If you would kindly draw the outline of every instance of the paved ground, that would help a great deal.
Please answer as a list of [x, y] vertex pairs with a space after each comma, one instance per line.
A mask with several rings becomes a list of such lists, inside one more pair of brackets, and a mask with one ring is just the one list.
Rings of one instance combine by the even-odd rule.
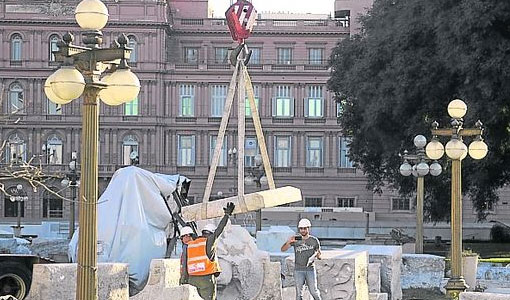
[[429, 291], [425, 292], [424, 290], [413, 289], [409, 289], [411, 290], [403, 290], [403, 300], [448, 300], [448, 298], [444, 295], [438, 292], [433, 292]]

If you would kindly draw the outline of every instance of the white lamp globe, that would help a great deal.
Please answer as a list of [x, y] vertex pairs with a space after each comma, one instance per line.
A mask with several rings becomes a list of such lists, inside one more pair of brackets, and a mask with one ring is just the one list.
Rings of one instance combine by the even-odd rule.
[[442, 167], [439, 163], [435, 161], [435, 162], [430, 165], [430, 171], [429, 171], [432, 176], [439, 176], [442, 172]]
[[260, 154], [256, 154], [258, 155], [255, 155], [254, 159], [255, 165], [260, 166], [262, 163], [262, 156]]
[[472, 158], [477, 160], [482, 159], [487, 155], [488, 151], [488, 147], [486, 143], [482, 140], [476, 140], [469, 144], [469, 154]]
[[248, 177], [245, 177], [244, 181], [247, 186], [250, 186], [254, 184], [254, 178], [250, 176], [246, 176]]
[[412, 174], [414, 177], [418, 177], [417, 166], [418, 165], [413, 165], [412, 168]]
[[400, 171], [401, 175], [406, 176], [410, 176], [412, 172], [412, 167], [408, 162], [404, 162], [400, 167]]
[[106, 6], [102, 1], [98, 0], [82, 0], [77, 6], [75, 10], [75, 18], [77, 22], [82, 29], [89, 30], [100, 30], [104, 28], [108, 20], [108, 10]]
[[457, 160], [461, 160], [466, 157], [468, 151], [467, 147], [461, 140], [457, 139], [452, 139], [447, 143], [445, 148], [447, 156], [452, 159]]
[[57, 97], [65, 101], [69, 101], [77, 98], [81, 96], [84, 90], [85, 86], [85, 81], [83, 75], [75, 68], [71, 66], [63, 66], [53, 74], [53, 78], [50, 84], [52, 90]]
[[451, 101], [448, 106], [448, 114], [453, 118], [458, 119], [464, 117], [467, 111], [467, 106], [463, 101], [459, 99], [454, 99], [456, 100]]
[[53, 78], [54, 73], [48, 77], [45, 82], [44, 87], [44, 91], [47, 97], [51, 102], [62, 105], [68, 103], [73, 100], [65, 100], [58, 97], [53, 91], [51, 87], [51, 81], [52, 83], [54, 76]]
[[420, 162], [416, 167], [416, 169], [418, 176], [426, 176], [429, 172], [429, 168], [428, 164], [424, 162]]
[[427, 143], [426, 137], [422, 135], [417, 135], [414, 139], [414, 145], [418, 148], [424, 148]]
[[425, 151], [428, 158], [434, 160], [440, 159], [444, 154], [444, 147], [437, 139], [433, 139], [430, 143], [427, 144]]
[[118, 69], [113, 73], [109, 76], [103, 79], [103, 82], [107, 83], [108, 87], [100, 91], [100, 96], [101, 100], [107, 104], [112, 105], [118, 105], [127, 102], [131, 101], [137, 97], [140, 90], [140, 83], [138, 77], [128, 69]]
[[262, 185], [266, 185], [268, 184], [268, 180], [266, 176], [262, 176], [260, 179], [260, 184]]
[[69, 186], [70, 181], [67, 179], [63, 179], [61, 182], [62, 187], [66, 187]]

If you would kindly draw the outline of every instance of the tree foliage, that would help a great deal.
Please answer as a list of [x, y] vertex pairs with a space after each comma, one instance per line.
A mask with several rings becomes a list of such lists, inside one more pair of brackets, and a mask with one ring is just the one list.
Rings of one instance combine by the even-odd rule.
[[[405, 149], [413, 150], [413, 137], [421, 133], [430, 139], [430, 124], [436, 119], [442, 127], [448, 127], [450, 121], [446, 109], [449, 102], [457, 98], [463, 99], [469, 106], [463, 127], [472, 127], [479, 118], [485, 125], [484, 138], [489, 147], [489, 155], [479, 162], [468, 158], [462, 161], [463, 174], [462, 181], [463, 191], [474, 203], [480, 219], [485, 218], [484, 209], [487, 204], [498, 200], [497, 191], [510, 180], [510, 0], [376, 0], [372, 9], [362, 19], [362, 33], [340, 42], [331, 55], [332, 76], [328, 83], [336, 98], [343, 106], [341, 124], [347, 134], [351, 135], [350, 155], [355, 164], [363, 170], [368, 177], [370, 187], [379, 192], [384, 185], [398, 189], [401, 194], [409, 196], [415, 191], [414, 179], [401, 176], [398, 169], [403, 160], [398, 156]], [[445, 172], [437, 178], [428, 175], [425, 180], [426, 193], [425, 202], [426, 213], [433, 220], [448, 220], [450, 201], [450, 164], [444, 157], [440, 163], [445, 167]], [[442, 139], [443, 145], [448, 140]], [[468, 145], [471, 139], [466, 139]]]

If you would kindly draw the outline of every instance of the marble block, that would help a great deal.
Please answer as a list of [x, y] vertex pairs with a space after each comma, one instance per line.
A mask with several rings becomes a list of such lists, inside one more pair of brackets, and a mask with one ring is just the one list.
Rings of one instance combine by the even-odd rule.
[[401, 277], [402, 251], [401, 246], [375, 245], [369, 245], [358, 244], [354, 245], [348, 245], [342, 249], [349, 250], [368, 251], [369, 255], [369, 263], [381, 263], [381, 290], [383, 293], [387, 293], [390, 300], [402, 300]]
[[[281, 247], [291, 236], [297, 233], [287, 226], [271, 226], [268, 231], [258, 231], [256, 235], [256, 239], [257, 249], [265, 251], [272, 253], [280, 252]], [[292, 246], [286, 253], [290, 253], [294, 252]]]
[[[33, 272], [31, 288], [26, 300], [46, 300], [50, 299], [69, 300], [74, 300], [76, 296], [76, 288], [77, 264], [63, 263], [55, 264], [37, 264], [33, 266]], [[98, 263], [98, 298], [102, 300], [129, 300], [128, 275], [128, 268], [127, 264], [117, 263]]]
[[487, 293], [471, 292], [462, 292], [464, 293], [460, 293], [460, 300], [508, 300], [510, 299], [510, 295], [506, 294]]
[[388, 300], [388, 294], [386, 293], [370, 293], [369, 296], [369, 300]]
[[380, 293], [381, 287], [381, 283], [380, 272], [381, 264], [379, 263], [369, 263], [368, 270], [368, 283], [369, 293]]
[[402, 258], [401, 279], [401, 283], [402, 289], [439, 289], [442, 283], [442, 279], [444, 275], [445, 265], [444, 257], [425, 254], [403, 254]]
[[[323, 300], [336, 300], [340, 299], [353, 300], [364, 300], [368, 299], [368, 285], [367, 281], [368, 275], [368, 253], [365, 251], [334, 250], [336, 251], [322, 251], [322, 260], [316, 260], [316, 264], [318, 287]], [[286, 258], [287, 270], [286, 276], [293, 276], [294, 270], [294, 255]]]

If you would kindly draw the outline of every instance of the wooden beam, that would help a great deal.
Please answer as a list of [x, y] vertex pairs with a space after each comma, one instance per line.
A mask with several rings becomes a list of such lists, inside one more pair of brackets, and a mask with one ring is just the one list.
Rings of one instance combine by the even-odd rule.
[[[224, 214], [223, 208], [226, 207], [228, 202], [233, 202], [236, 206], [233, 214], [237, 214], [255, 211], [259, 209], [273, 207], [298, 201], [302, 201], [302, 195], [300, 189], [288, 186], [287, 186], [271, 190], [267, 190], [244, 195], [244, 199], [246, 206], [246, 210], [239, 202], [239, 197], [235, 196], [210, 202], [205, 202], [182, 207], [182, 213], [183, 219], [187, 221], [195, 221], [222, 217]], [[201, 213], [205, 211], [205, 216]]]

